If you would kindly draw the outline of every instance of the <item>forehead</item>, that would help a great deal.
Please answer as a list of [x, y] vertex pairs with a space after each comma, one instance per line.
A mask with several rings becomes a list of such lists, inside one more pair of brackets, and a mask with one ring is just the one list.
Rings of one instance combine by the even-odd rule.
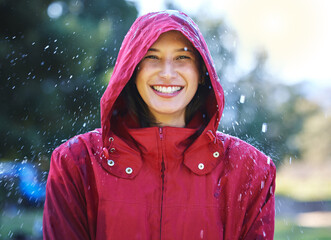
[[184, 47], [190, 47], [194, 48], [192, 44], [181, 32], [177, 31], [167, 31], [169, 32], [162, 33], [156, 41], [152, 46], [154, 47], [160, 45], [166, 44], [167, 45], [172, 44], [176, 45], [180, 45]]

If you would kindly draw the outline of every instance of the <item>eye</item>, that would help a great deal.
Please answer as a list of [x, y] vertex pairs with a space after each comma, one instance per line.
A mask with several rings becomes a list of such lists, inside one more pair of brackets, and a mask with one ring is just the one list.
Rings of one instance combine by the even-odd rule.
[[147, 55], [149, 56], [145, 56], [144, 59], [157, 59], [159, 58], [155, 55]]
[[185, 59], [191, 59], [191, 57], [184, 55], [180, 55], [182, 56], [178, 56], [176, 59], [178, 60]]

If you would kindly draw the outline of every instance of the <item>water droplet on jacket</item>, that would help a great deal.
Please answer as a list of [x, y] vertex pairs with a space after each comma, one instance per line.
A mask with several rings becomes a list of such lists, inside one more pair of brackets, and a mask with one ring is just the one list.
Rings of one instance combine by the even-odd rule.
[[241, 201], [242, 197], [242, 194], [239, 194], [238, 199], [238, 201]]
[[265, 183], [264, 181], [261, 181], [261, 189], [265, 188], [264, 187]]

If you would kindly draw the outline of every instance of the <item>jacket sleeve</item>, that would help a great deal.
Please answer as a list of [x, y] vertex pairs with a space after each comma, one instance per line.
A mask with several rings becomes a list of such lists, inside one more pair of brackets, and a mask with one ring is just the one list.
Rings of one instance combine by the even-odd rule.
[[54, 151], [51, 158], [51, 165], [46, 187], [46, 199], [44, 207], [43, 224], [43, 239], [47, 240], [50, 239], [67, 239], [76, 240], [90, 239], [88, 231], [87, 215], [86, 210], [86, 204], [81, 176], [78, 166], [69, 151], [60, 147], [60, 148]]
[[[256, 197], [252, 198], [252, 202], [251, 205], [246, 213], [245, 228], [244, 226], [245, 232], [240, 239], [251, 240], [270, 240], [274, 238], [275, 211], [275, 180], [276, 170], [274, 165], [271, 161], [269, 172], [265, 177], [256, 177], [252, 186], [262, 189], [259, 191], [255, 190], [258, 193]], [[252, 188], [251, 191], [254, 191]]]

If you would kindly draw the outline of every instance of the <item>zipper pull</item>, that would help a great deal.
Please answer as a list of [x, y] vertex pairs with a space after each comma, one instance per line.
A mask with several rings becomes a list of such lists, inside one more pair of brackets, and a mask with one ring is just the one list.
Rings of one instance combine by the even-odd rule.
[[163, 140], [163, 128], [161, 127], [159, 127], [159, 131], [160, 139]]

